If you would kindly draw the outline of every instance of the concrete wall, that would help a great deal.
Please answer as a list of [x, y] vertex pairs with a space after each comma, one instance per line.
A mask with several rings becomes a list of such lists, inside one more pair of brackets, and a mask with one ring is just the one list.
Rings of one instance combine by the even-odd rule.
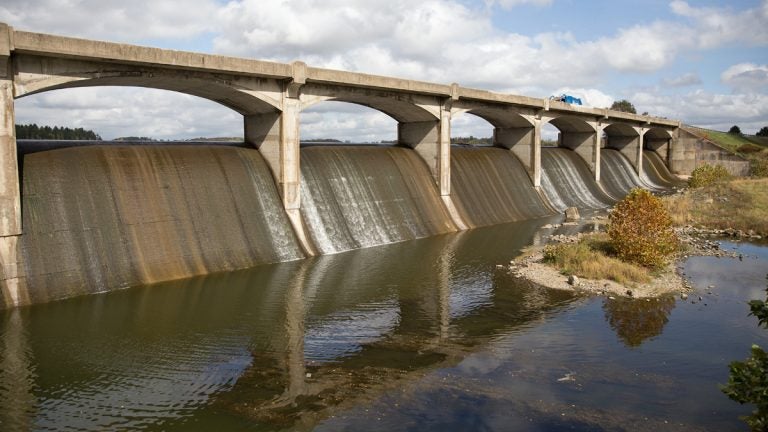
[[731, 153], [710, 141], [699, 136], [681, 127], [676, 144], [672, 146], [669, 164], [672, 173], [682, 175], [689, 175], [696, 168], [704, 164], [724, 166], [732, 175], [739, 176], [748, 176], [750, 167], [749, 161], [737, 155]]

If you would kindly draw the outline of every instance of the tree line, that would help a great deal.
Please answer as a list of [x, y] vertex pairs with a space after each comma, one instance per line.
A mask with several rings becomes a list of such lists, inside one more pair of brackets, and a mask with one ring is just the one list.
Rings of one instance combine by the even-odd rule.
[[40, 126], [34, 123], [32, 124], [20, 124], [15, 125], [17, 139], [62, 140], [102, 140], [101, 136], [90, 130], [79, 128]]

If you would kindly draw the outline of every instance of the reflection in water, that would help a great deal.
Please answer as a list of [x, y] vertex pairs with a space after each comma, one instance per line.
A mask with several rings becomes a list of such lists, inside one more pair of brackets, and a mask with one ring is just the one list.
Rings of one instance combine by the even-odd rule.
[[675, 308], [676, 302], [674, 297], [669, 296], [653, 299], [632, 299], [626, 298], [606, 299], [603, 304], [606, 320], [624, 344], [630, 347], [640, 346], [645, 340], [660, 335], [668, 321], [671, 311]]
[[4, 430], [30, 430], [34, 413], [35, 401], [32, 392], [34, 385], [35, 376], [31, 350], [28, 343], [28, 336], [19, 310], [15, 309], [7, 313], [5, 317], [0, 316], [0, 321], [4, 318], [3, 327], [0, 327], [0, 428]]

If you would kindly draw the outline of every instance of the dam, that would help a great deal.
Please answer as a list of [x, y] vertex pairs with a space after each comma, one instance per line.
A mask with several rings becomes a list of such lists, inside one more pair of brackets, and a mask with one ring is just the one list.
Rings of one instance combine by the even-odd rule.
[[[130, 287], [431, 237], [481, 227], [555, 215], [572, 206], [588, 209], [607, 208], [634, 186], [660, 190], [672, 187], [685, 155], [676, 144], [680, 121], [564, 104], [560, 102], [461, 87], [311, 67], [301, 62], [286, 64], [165, 50], [18, 31], [0, 24], [0, 58], [5, 66], [0, 81], [0, 104], [5, 120], [0, 126], [1, 191], [0, 198], [0, 308], [9, 308]], [[244, 143], [232, 147], [197, 144], [151, 146], [87, 145], [23, 152], [14, 135], [14, 99], [47, 91], [87, 86], [138, 86], [176, 91], [215, 101], [243, 115]], [[397, 120], [396, 145], [302, 146], [299, 134], [301, 111], [326, 100], [366, 105]], [[476, 115], [494, 126], [492, 147], [451, 146], [450, 119], [463, 115]], [[557, 148], [542, 148], [540, 131], [546, 123], [559, 129]]]

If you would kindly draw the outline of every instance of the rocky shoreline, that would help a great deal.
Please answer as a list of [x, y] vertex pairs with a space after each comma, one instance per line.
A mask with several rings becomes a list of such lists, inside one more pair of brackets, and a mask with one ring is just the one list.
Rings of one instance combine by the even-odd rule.
[[[571, 235], [551, 234], [541, 244], [527, 248], [523, 255], [505, 265], [497, 265], [497, 269], [506, 271], [511, 277], [518, 278], [549, 288], [579, 292], [588, 295], [598, 295], [613, 298], [617, 297], [642, 298], [649, 300], [652, 298], [667, 295], [674, 295], [686, 299], [692, 287], [680, 272], [680, 262], [690, 256], [708, 256], [740, 258], [738, 254], [722, 249], [720, 242], [706, 237], [721, 237], [726, 236], [744, 239], [762, 239], [758, 235], [732, 230], [711, 230], [687, 226], [674, 229], [681, 242], [683, 251], [648, 283], [629, 286], [609, 280], [595, 280], [563, 275], [557, 269], [543, 262], [543, 252], [545, 244], [558, 243], [576, 243], [585, 235], [581, 233]], [[603, 224], [607, 218], [600, 216], [585, 222], [589, 224]], [[543, 228], [557, 228], [559, 225], [550, 225]]]

